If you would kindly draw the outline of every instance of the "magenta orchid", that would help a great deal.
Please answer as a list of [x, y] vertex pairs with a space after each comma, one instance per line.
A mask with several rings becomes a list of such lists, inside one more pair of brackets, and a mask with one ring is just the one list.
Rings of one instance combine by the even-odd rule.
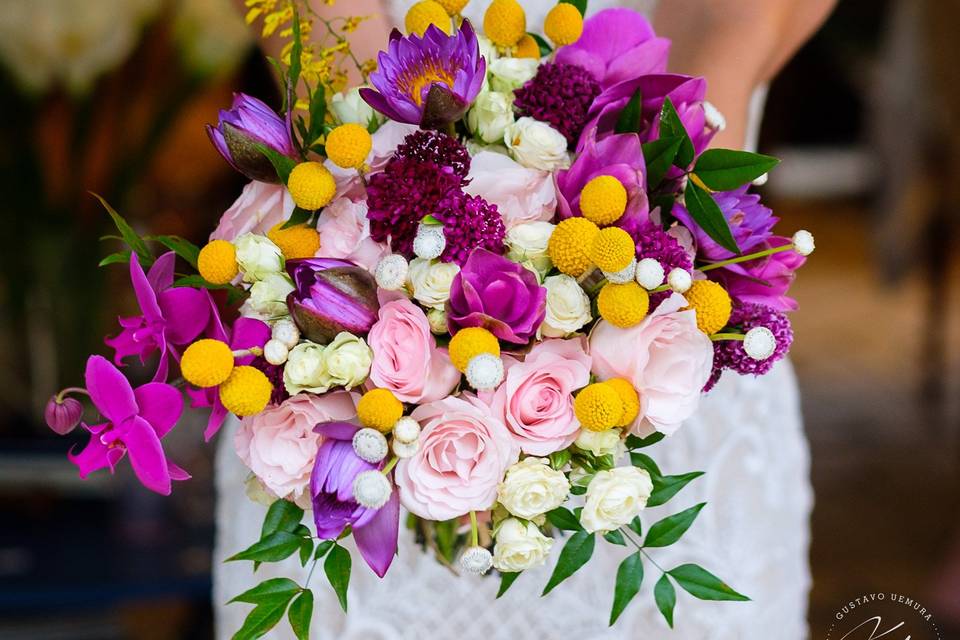
[[142, 315], [118, 319], [123, 331], [115, 337], [105, 339], [105, 343], [115, 350], [114, 363], [120, 367], [124, 358], [135, 355], [143, 362], [155, 351], [160, 351], [160, 358], [153, 382], [166, 380], [169, 368], [169, 357], [179, 358], [177, 347], [189, 344], [199, 335], [208, 322], [210, 305], [209, 294], [205, 291], [188, 287], [173, 287], [175, 254], [168, 252], [160, 256], [145, 274], [135, 252], [130, 257], [130, 277]]
[[86, 387], [92, 401], [107, 422], [95, 425], [82, 424], [92, 435], [84, 449], [75, 455], [71, 449], [67, 456], [78, 468], [81, 479], [93, 472], [109, 466], [112, 472], [119, 461], [128, 454], [135, 474], [144, 486], [151, 490], [164, 495], [171, 494], [171, 480], [187, 480], [190, 476], [184, 470], [166, 459], [160, 440], [173, 428], [180, 416], [183, 406], [182, 395], [173, 387], [165, 383], [151, 382], [134, 389], [120, 371], [105, 358], [95, 355], [88, 359], [86, 369]]

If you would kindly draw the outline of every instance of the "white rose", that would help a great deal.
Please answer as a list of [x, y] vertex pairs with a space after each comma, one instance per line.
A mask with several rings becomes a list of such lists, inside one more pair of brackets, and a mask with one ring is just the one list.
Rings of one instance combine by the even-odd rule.
[[538, 331], [542, 336], [553, 337], [563, 337], [580, 329], [592, 319], [590, 300], [574, 277], [563, 274], [546, 277], [543, 284], [547, 291], [545, 317]]
[[544, 536], [536, 526], [513, 518], [509, 518], [503, 521], [498, 528], [495, 538], [496, 542], [493, 557], [493, 565], [497, 570], [505, 572], [516, 572], [544, 564], [550, 552], [553, 542], [551, 538]]
[[493, 90], [504, 93], [511, 93], [522, 86], [536, 75], [539, 65], [539, 60], [527, 58], [500, 58], [488, 63], [488, 69], [490, 76], [490, 85]]
[[360, 87], [355, 87], [343, 92], [338, 92], [331, 98], [331, 106], [338, 119], [342, 123], [355, 123], [367, 127], [372, 119], [377, 117], [376, 113], [363, 99], [360, 95]]
[[324, 348], [324, 360], [330, 386], [342, 386], [349, 390], [365, 381], [368, 375], [372, 361], [372, 352], [364, 340], [347, 332], [341, 332]]
[[574, 444], [581, 450], [590, 452], [595, 456], [599, 457], [607, 455], [613, 455], [616, 459], [625, 449], [620, 436], [620, 430], [616, 429], [609, 429], [599, 432], [593, 431], [586, 429], [582, 429]]
[[255, 282], [263, 279], [270, 274], [282, 272], [283, 266], [282, 251], [266, 236], [246, 232], [234, 241], [237, 261], [245, 282]]
[[284, 385], [290, 396], [305, 390], [314, 393], [324, 393], [330, 388], [329, 377], [326, 368], [323, 346], [307, 341], [300, 343], [289, 351], [288, 358], [284, 368]]
[[498, 488], [498, 500], [512, 515], [528, 520], [552, 510], [561, 505], [569, 495], [570, 485], [565, 475], [561, 472], [551, 468], [546, 458], [528, 457], [510, 467]]
[[550, 171], [569, 166], [569, 160], [566, 138], [558, 131], [549, 125], [529, 117], [522, 117], [506, 128], [503, 141], [516, 161], [525, 167]]
[[442, 309], [449, 298], [451, 285], [454, 278], [461, 270], [457, 264], [415, 258], [409, 263], [408, 278], [414, 298], [425, 307], [433, 309]]
[[509, 249], [507, 257], [516, 262], [530, 262], [539, 273], [543, 274], [550, 270], [552, 263], [547, 252], [548, 243], [555, 225], [544, 221], [531, 222], [519, 224], [510, 228], [506, 233], [505, 242]]
[[484, 92], [477, 97], [467, 116], [468, 126], [483, 142], [492, 143], [502, 140], [507, 126], [514, 122], [514, 114], [512, 106], [512, 99], [507, 94], [496, 92]]
[[287, 295], [295, 289], [286, 274], [278, 273], [272, 273], [253, 284], [250, 290], [250, 296], [244, 306], [262, 319], [269, 320], [288, 315], [288, 310], [286, 302]]
[[482, 35], [476, 35], [479, 48], [480, 55], [485, 58], [488, 68], [491, 63], [499, 57], [499, 55], [495, 44], [488, 38]]
[[587, 532], [610, 531], [628, 523], [643, 510], [653, 489], [652, 481], [647, 471], [630, 466], [617, 468], [607, 471], [599, 471], [590, 482], [587, 489], [585, 506], [580, 516], [580, 521]]

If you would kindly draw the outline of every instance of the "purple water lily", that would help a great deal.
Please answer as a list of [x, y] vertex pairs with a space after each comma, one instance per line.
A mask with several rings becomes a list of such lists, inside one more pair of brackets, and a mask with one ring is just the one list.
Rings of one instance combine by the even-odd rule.
[[260, 100], [242, 93], [236, 93], [230, 110], [220, 110], [218, 126], [207, 125], [206, 130], [213, 145], [234, 169], [254, 180], [279, 183], [278, 175], [271, 162], [256, 146], [261, 144], [281, 154], [294, 159], [299, 158], [290, 135], [290, 124]]
[[81, 478], [85, 478], [94, 471], [109, 467], [112, 472], [119, 461], [128, 454], [135, 474], [144, 486], [165, 496], [171, 493], [171, 480], [186, 480], [191, 476], [167, 459], [159, 442], [173, 427], [181, 415], [183, 404], [182, 395], [173, 387], [164, 383], [152, 382], [133, 389], [129, 382], [117, 368], [102, 356], [90, 356], [86, 368], [86, 387], [92, 401], [107, 422], [95, 425], [83, 425], [91, 434], [90, 440], [80, 453], [68, 452], [68, 458], [78, 467]]
[[328, 422], [316, 426], [315, 431], [324, 437], [316, 457], [310, 484], [315, 525], [319, 539], [336, 539], [349, 525], [359, 551], [372, 570], [381, 578], [386, 573], [396, 552], [399, 526], [399, 498], [395, 487], [388, 501], [380, 510], [364, 507], [357, 503], [353, 495], [353, 482], [361, 472], [383, 468], [383, 463], [375, 464], [364, 461], [355, 454], [351, 440], [359, 427], [347, 422]]
[[391, 33], [388, 50], [378, 55], [378, 70], [370, 75], [370, 82], [376, 89], [361, 88], [361, 96], [372, 107], [392, 120], [418, 125], [427, 129], [438, 129], [461, 118], [481, 89], [486, 71], [486, 62], [480, 54], [476, 35], [469, 21], [465, 20], [456, 34], [449, 36], [434, 25], [429, 26], [422, 37], [412, 34], [405, 37], [396, 29]]
[[295, 288], [287, 297], [287, 305], [293, 319], [304, 336], [311, 341], [320, 344], [327, 344], [340, 332], [346, 331], [359, 336], [365, 335], [377, 320], [379, 308], [376, 282], [368, 271], [349, 261], [330, 258], [306, 258], [286, 261], [287, 270], [293, 281]]
[[[770, 209], [762, 204], [758, 194], [747, 192], [749, 184], [736, 190], [725, 192], [715, 192], [712, 196], [722, 212], [741, 252], [745, 254], [754, 252], [756, 247], [767, 241], [772, 235], [772, 230], [779, 220]], [[673, 216], [692, 232], [696, 241], [698, 258], [709, 261], [717, 261], [732, 258], [735, 254], [717, 243], [693, 220], [688, 211], [681, 203], [675, 203], [673, 210]]]
[[114, 363], [120, 367], [124, 358], [135, 354], [143, 362], [155, 351], [160, 350], [160, 360], [153, 381], [166, 380], [169, 366], [168, 357], [180, 358], [177, 347], [189, 344], [201, 333], [209, 318], [210, 300], [209, 293], [204, 290], [186, 287], [173, 287], [175, 254], [168, 252], [159, 257], [145, 275], [135, 252], [130, 257], [130, 275], [134, 290], [142, 315], [118, 319], [123, 331], [115, 338], [107, 338], [103, 341], [115, 350]]

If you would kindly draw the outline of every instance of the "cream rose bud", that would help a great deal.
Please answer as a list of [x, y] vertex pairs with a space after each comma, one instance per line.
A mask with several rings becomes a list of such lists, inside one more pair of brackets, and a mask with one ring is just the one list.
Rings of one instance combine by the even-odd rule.
[[299, 344], [290, 350], [284, 368], [284, 385], [286, 390], [291, 396], [305, 390], [314, 393], [324, 393], [329, 389], [330, 385], [324, 354], [325, 348], [320, 345], [306, 341]]
[[410, 263], [408, 271], [408, 279], [415, 299], [429, 309], [442, 309], [449, 298], [452, 282], [460, 269], [458, 265], [454, 263], [425, 260], [420, 258], [415, 258]]
[[598, 457], [608, 455], [612, 455], [618, 457], [623, 447], [620, 435], [620, 430], [616, 429], [609, 429], [599, 432], [586, 429], [582, 429], [575, 442], [575, 446], [584, 451], [587, 451]]
[[372, 352], [364, 340], [347, 332], [341, 332], [324, 348], [324, 362], [330, 386], [344, 386], [347, 390], [364, 382], [369, 374], [372, 361]]
[[487, 65], [489, 65], [500, 56], [499, 55], [496, 45], [488, 38], [486, 36], [477, 34], [476, 38], [477, 38], [480, 55], [483, 56], [486, 61]]
[[631, 466], [615, 468], [611, 470], [598, 472], [590, 482], [587, 489], [585, 506], [580, 516], [580, 522], [589, 533], [610, 531], [628, 523], [644, 508], [653, 489], [653, 485], [648, 472]]
[[469, 128], [484, 142], [493, 143], [502, 140], [507, 127], [514, 122], [514, 115], [511, 98], [506, 94], [498, 92], [483, 92], [477, 97], [468, 113], [467, 120]]
[[545, 318], [539, 329], [540, 335], [548, 337], [563, 337], [580, 329], [592, 319], [590, 300], [574, 277], [563, 274], [546, 277], [543, 284], [547, 291]]
[[289, 315], [286, 300], [287, 296], [294, 288], [288, 277], [281, 273], [271, 273], [253, 284], [250, 290], [250, 296], [244, 305], [262, 318], [271, 320], [280, 317]]
[[545, 273], [550, 270], [552, 264], [547, 253], [549, 239], [555, 227], [552, 223], [544, 221], [537, 221], [518, 224], [507, 231], [505, 241], [509, 249], [507, 254], [508, 258], [516, 262], [530, 262], [538, 272]]
[[514, 518], [508, 518], [501, 523], [496, 531], [493, 561], [493, 565], [498, 571], [507, 572], [516, 572], [521, 571], [544, 564], [549, 554], [553, 544], [553, 539], [543, 535], [533, 523], [525, 523]]
[[332, 109], [341, 123], [356, 123], [365, 127], [369, 125], [370, 121], [377, 117], [376, 113], [363, 99], [360, 95], [360, 86], [336, 93], [331, 100]]
[[528, 520], [552, 510], [561, 505], [569, 495], [570, 485], [565, 475], [561, 472], [551, 468], [546, 458], [528, 457], [508, 468], [504, 479], [498, 487], [498, 500], [512, 515]]
[[540, 60], [525, 58], [500, 58], [488, 63], [490, 86], [493, 91], [505, 93], [511, 93], [522, 86], [536, 75]]
[[566, 138], [558, 131], [549, 125], [529, 117], [521, 117], [505, 129], [504, 142], [514, 159], [525, 167], [550, 171], [569, 166], [569, 159]]
[[242, 235], [234, 241], [237, 261], [245, 282], [254, 282], [265, 279], [268, 275], [281, 272], [283, 268], [282, 251], [266, 236], [251, 233], [247, 233]]

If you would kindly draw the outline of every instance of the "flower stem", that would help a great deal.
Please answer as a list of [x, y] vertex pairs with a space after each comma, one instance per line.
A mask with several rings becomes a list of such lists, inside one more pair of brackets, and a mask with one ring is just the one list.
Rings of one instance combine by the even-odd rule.
[[711, 340], [716, 341], [729, 340], [742, 341], [746, 338], [744, 334], [736, 333], [717, 333], [710, 336]]
[[394, 456], [388, 462], [382, 470], [382, 473], [385, 475], [389, 474], [391, 470], [395, 467], [400, 457]]
[[733, 264], [744, 262], [775, 254], [777, 253], [794, 249], [794, 245], [792, 243], [770, 248], [765, 250], [712, 263], [697, 268], [701, 271], [706, 271], [719, 268]]
[[479, 545], [479, 534], [478, 521], [477, 516], [475, 511], [470, 511], [471, 537], [471, 546], [475, 547]]
[[649, 294], [662, 292], [670, 290], [671, 288], [669, 284], [664, 284], [648, 291]]
[[620, 530], [624, 537], [632, 543], [642, 555], [648, 559], [657, 569], [666, 574], [666, 572], [649, 554], [644, 548], [644, 547], [634, 540], [632, 536], [628, 533], [628, 529], [621, 527]]
[[305, 581], [303, 589], [305, 590], [308, 588], [309, 584], [315, 569], [319, 561], [318, 559], [314, 559]]
[[57, 404], [62, 404], [66, 396], [70, 394], [75, 393], [81, 394], [89, 396], [89, 392], [85, 388], [75, 387], [67, 387], [62, 390], [55, 396], [55, 400]]

